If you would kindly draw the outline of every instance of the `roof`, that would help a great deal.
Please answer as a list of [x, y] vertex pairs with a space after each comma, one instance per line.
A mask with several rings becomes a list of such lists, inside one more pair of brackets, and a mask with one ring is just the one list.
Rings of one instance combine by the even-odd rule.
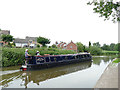
[[74, 43], [73, 42], [74, 41], [69, 42], [68, 44], [65, 42], [61, 42], [56, 46], [58, 47], [62, 47], [63, 48], [67, 46], [72, 43], [76, 46], [78, 46]]
[[31, 40], [37, 42], [37, 37], [32, 37], [26, 36], [26, 38], [25, 39], [15, 38], [14, 42], [17, 43], [29, 43], [27, 42]]
[[78, 46], [74, 43], [73, 42], [72, 40], [71, 42], [69, 42], [66, 46], [72, 43], [73, 44], [76, 46]]
[[15, 38], [14, 42], [17, 43], [28, 43], [28, 40], [24, 39]]
[[1, 29], [0, 34], [5, 34], [6, 35], [10, 34], [10, 31], [8, 30], [2, 30]]
[[26, 36], [26, 40], [30, 41], [28, 40], [36, 41], [37, 43], [37, 38], [39, 37], [32, 37]]

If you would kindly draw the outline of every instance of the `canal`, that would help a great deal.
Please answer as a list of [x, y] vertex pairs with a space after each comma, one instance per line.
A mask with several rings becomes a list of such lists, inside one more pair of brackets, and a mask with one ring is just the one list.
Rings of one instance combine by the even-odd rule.
[[0, 78], [2, 78], [0, 82], [0, 87], [7, 88], [93, 88], [103, 72], [107, 66], [116, 56], [94, 56], [93, 59], [93, 61], [88, 61], [75, 64], [65, 65], [63, 66], [46, 69], [33, 71], [19, 71], [19, 66], [6, 68], [3, 68], [2, 75], [1, 73]]

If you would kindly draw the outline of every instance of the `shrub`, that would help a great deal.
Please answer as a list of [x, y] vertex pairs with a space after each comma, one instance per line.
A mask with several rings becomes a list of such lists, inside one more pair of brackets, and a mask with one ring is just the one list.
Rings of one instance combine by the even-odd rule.
[[38, 49], [40, 46], [38, 43], [37, 45]]
[[90, 53], [93, 55], [101, 55], [102, 53], [102, 49], [98, 47], [94, 46], [91, 46], [89, 49]]

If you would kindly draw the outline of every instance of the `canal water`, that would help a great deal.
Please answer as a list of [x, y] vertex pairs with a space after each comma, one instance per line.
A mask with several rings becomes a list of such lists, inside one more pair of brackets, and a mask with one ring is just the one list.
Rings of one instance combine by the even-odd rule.
[[0, 82], [0, 87], [5, 88], [93, 88], [103, 72], [108, 65], [116, 56], [94, 56], [93, 59], [93, 61], [88, 61], [75, 64], [65, 65], [63, 66], [46, 69], [33, 71], [21, 71], [17, 68], [19, 67], [12, 67], [11, 70], [9, 66], [9, 68], [6, 72], [3, 67], [2, 75], [0, 75], [0, 78], [2, 78]]

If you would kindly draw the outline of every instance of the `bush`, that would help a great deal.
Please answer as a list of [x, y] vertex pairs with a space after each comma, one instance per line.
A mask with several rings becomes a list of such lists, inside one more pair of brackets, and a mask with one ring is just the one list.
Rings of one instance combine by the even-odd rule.
[[101, 55], [102, 53], [102, 49], [95, 46], [91, 46], [89, 49], [90, 53], [93, 55]]
[[37, 45], [38, 49], [40, 46], [38, 43]]

